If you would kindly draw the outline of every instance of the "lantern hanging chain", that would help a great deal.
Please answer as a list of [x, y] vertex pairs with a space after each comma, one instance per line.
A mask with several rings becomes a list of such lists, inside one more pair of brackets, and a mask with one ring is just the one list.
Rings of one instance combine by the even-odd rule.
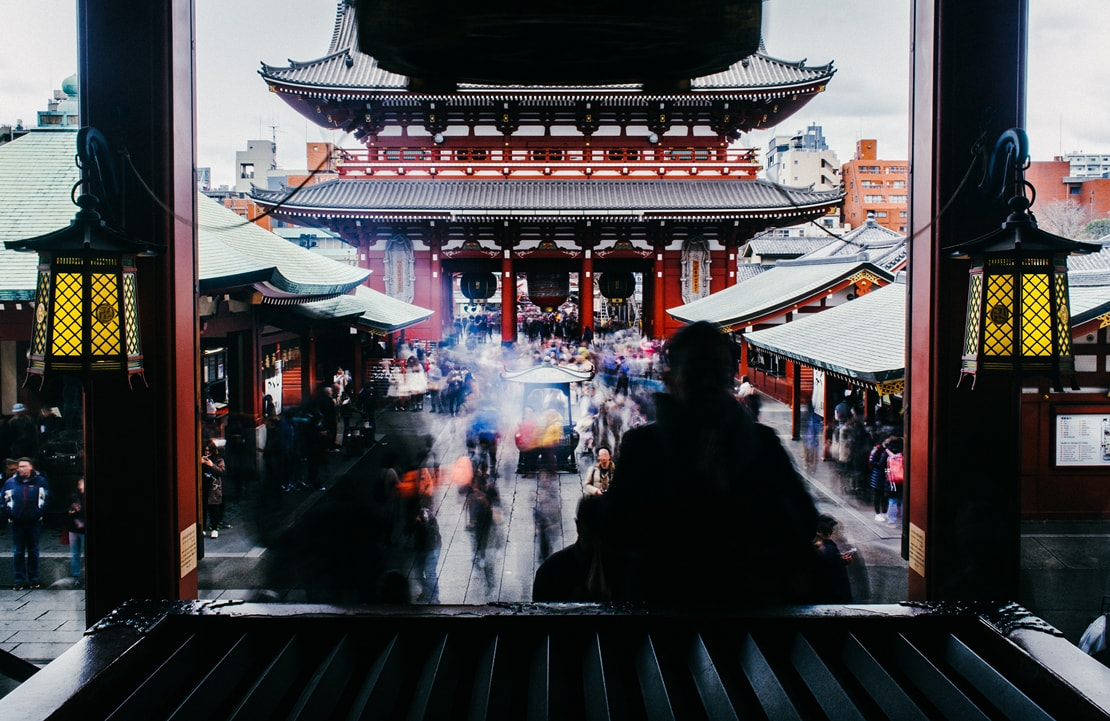
[[[324, 157], [316, 168], [312, 169], [304, 179], [295, 186], [273, 206], [263, 211], [253, 218], [245, 218], [240, 222], [227, 225], [213, 226], [202, 226], [198, 223], [198, 228], [203, 227], [208, 230], [231, 230], [248, 225], [271, 215], [290, 201], [319, 174], [323, 173], [331, 157]], [[151, 200], [169, 216], [179, 222], [190, 225], [196, 220], [176, 213], [172, 208], [162, 201], [146, 182], [132, 161], [129, 151], [124, 147], [119, 151], [129, 169]], [[86, 182], [82, 180], [78, 184]]]

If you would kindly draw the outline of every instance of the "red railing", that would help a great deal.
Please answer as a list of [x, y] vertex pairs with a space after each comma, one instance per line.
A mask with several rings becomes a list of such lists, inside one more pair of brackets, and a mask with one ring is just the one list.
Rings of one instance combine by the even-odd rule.
[[423, 146], [376, 147], [354, 149], [337, 149], [337, 169], [341, 177], [390, 177], [407, 176], [424, 177], [535, 178], [549, 177], [568, 179], [594, 178], [723, 177], [753, 179], [760, 168], [754, 149], [657, 146], [647, 148], [609, 147], [584, 148], [546, 147], [458, 147], [433, 145]]

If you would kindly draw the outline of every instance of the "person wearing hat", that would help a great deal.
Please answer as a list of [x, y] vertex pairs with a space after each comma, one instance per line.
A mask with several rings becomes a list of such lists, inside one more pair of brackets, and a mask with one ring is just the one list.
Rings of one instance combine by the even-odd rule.
[[38, 450], [38, 440], [37, 427], [33, 419], [28, 415], [26, 407], [21, 403], [15, 403], [12, 408], [12, 416], [7, 423], [9, 439], [8, 455], [17, 458], [25, 456], [34, 457]]

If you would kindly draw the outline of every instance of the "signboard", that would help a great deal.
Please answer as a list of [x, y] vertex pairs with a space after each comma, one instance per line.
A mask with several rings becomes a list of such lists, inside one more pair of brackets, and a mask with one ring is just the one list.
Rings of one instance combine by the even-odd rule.
[[180, 532], [180, 578], [185, 578], [189, 573], [198, 568], [198, 560], [197, 533], [196, 524], [190, 524]]
[[1110, 412], [1097, 412], [1095, 413], [1063, 413], [1056, 415], [1055, 434], [1055, 461], [1057, 466], [1070, 467], [1110, 467]]

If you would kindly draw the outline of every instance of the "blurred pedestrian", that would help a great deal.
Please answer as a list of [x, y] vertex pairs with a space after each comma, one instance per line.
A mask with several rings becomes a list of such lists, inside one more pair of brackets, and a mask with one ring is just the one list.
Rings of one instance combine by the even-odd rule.
[[212, 539], [219, 538], [219, 529], [228, 527], [223, 521], [223, 483], [226, 465], [215, 442], [210, 438], [203, 446], [201, 461], [202, 485], [202, 494], [205, 502], [204, 525]]
[[439, 604], [437, 568], [442, 540], [435, 515], [431, 508], [425, 506], [420, 508], [414, 520], [413, 529], [414, 568], [417, 574], [421, 589], [416, 601]]
[[75, 588], [82, 587], [84, 578], [83, 561], [85, 549], [86, 528], [85, 511], [85, 478], [77, 479], [75, 491], [71, 494], [70, 502], [67, 512], [67, 528], [71, 557], [71, 577]]
[[853, 560], [855, 549], [842, 553], [833, 537], [838, 521], [828, 514], [820, 514], [817, 519], [816, 534], [814, 542], [820, 561], [820, 569], [815, 591], [814, 601], [821, 603], [849, 603], [853, 600], [847, 571], [847, 567]]

